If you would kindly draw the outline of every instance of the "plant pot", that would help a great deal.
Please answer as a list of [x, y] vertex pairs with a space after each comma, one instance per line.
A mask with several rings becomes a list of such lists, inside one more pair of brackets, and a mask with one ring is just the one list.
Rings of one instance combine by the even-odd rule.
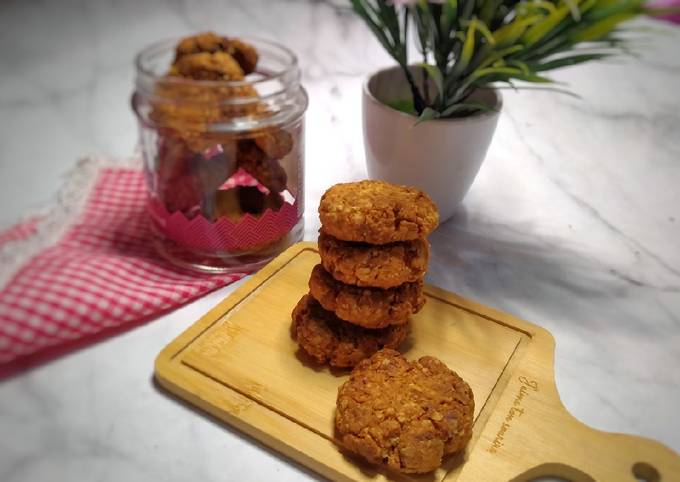
[[469, 189], [477, 174], [486, 154], [496, 127], [502, 104], [501, 93], [493, 89], [479, 89], [470, 98], [494, 107], [494, 111], [487, 111], [467, 117], [426, 121], [416, 125], [416, 117], [389, 107], [387, 103], [410, 98], [410, 90], [402, 70], [398, 67], [381, 70], [369, 77], [363, 88], [363, 125], [365, 152], [369, 177], [394, 183], [415, 186], [426, 192], [438, 205], [442, 222], [451, 217]]

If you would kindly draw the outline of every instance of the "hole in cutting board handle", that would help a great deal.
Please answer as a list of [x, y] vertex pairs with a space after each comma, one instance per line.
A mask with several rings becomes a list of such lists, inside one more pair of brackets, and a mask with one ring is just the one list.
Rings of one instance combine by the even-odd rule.
[[637, 462], [632, 467], [632, 472], [638, 482], [659, 482], [662, 480], [658, 471], [656, 468], [649, 464], [644, 462]]
[[533, 468], [525, 472], [511, 481], [514, 482], [596, 482], [596, 480], [584, 472], [569, 465], [561, 463], [544, 463]]
[[530, 480], [529, 482], [570, 482], [569, 480], [561, 477], [551, 476], [544, 476], [536, 478]]

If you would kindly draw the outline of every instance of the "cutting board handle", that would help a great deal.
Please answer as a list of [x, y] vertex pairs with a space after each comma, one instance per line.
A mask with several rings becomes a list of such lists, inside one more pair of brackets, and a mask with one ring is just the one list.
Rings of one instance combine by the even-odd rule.
[[510, 480], [514, 482], [532, 481], [542, 477], [557, 477], [575, 482], [680, 482], [680, 455], [661, 443], [638, 436], [605, 432], [589, 427], [570, 414], [560, 399], [554, 377], [554, 339], [546, 330], [536, 329], [526, 351], [519, 355], [517, 364], [511, 371], [505, 388], [483, 429], [478, 449], [472, 452], [467, 464], [461, 468], [461, 480]]
[[[680, 456], [661, 443], [642, 437], [598, 431], [587, 426], [575, 419], [565, 412], [566, 416], [560, 425], [554, 425], [553, 439], [543, 441], [546, 451], [542, 454], [537, 454], [536, 460], [554, 460], [550, 462], [543, 462], [514, 479], [515, 482], [529, 481], [542, 477], [558, 477], [574, 482], [635, 482], [673, 482], [680, 481]], [[565, 438], [569, 443], [564, 442]]]
[[[644, 437], [600, 431], [587, 426], [570, 414], [561, 402], [554, 379], [548, 368], [553, 366], [554, 351], [549, 348], [551, 343], [546, 342], [542, 345], [545, 351], [542, 356], [544, 376], [535, 377], [528, 373], [522, 374], [523, 366], [511, 386], [510, 393], [515, 394], [509, 401], [505, 419], [508, 429], [523, 437], [522, 443], [526, 446], [525, 470], [520, 477], [510, 478], [516, 482], [533, 480], [540, 477], [560, 477], [573, 482], [680, 482], [680, 455], [661, 443]], [[515, 423], [520, 419], [533, 419], [533, 423]], [[536, 365], [531, 365], [532, 374], [537, 375]]]

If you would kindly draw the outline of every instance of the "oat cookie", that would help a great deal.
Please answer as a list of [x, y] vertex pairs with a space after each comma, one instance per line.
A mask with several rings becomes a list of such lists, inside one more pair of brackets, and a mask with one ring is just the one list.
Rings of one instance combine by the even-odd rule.
[[385, 347], [396, 348], [407, 336], [409, 332], [409, 324], [393, 326], [378, 330], [369, 330], [346, 322], [336, 317], [333, 313], [323, 309], [310, 295], [305, 295], [298, 303], [293, 312], [292, 334], [304, 350], [319, 363], [327, 363], [335, 367], [351, 367]]
[[287, 181], [287, 175], [285, 170], [276, 159], [269, 158], [257, 145], [253, 140], [247, 139], [243, 139], [238, 142], [238, 152], [237, 157], [238, 165], [248, 172], [263, 185], [271, 191], [278, 192], [285, 190]]
[[273, 128], [253, 138], [254, 141], [261, 150], [269, 157], [275, 159], [280, 159], [287, 155], [293, 148], [293, 136], [285, 130], [278, 128]]
[[236, 38], [223, 37], [223, 41], [225, 46], [225, 50], [235, 58], [243, 70], [246, 75], [255, 71], [256, 65], [259, 59], [259, 55], [256, 49], [251, 45]]
[[182, 38], [175, 48], [175, 62], [184, 56], [203, 52], [214, 53], [220, 51], [224, 51], [224, 45], [223, 38], [212, 32], [204, 32], [188, 37]]
[[423, 277], [427, 269], [429, 257], [429, 243], [424, 239], [391, 243], [383, 245], [374, 245], [363, 243], [343, 241], [325, 233], [322, 228], [318, 240], [318, 246], [322, 264], [327, 271], [337, 280], [347, 284], [365, 287], [392, 288], [408, 282], [415, 282]]
[[208, 52], [207, 53], [225, 52], [232, 56], [238, 63], [245, 74], [248, 74], [254, 71], [259, 57], [255, 48], [251, 45], [236, 38], [222, 37], [212, 32], [206, 32], [184, 38], [180, 41], [176, 48], [175, 55], [175, 62], [185, 55]]
[[463, 449], [471, 437], [474, 411], [474, 400], [472, 391], [465, 381], [438, 359], [427, 356], [411, 363], [394, 350], [384, 349], [357, 365], [346, 382], [339, 388], [335, 421], [336, 433], [343, 446], [375, 464], [381, 464], [403, 473], [427, 473], [441, 465], [443, 457]]
[[243, 80], [244, 73], [237, 61], [232, 56], [225, 52], [218, 51], [214, 53], [204, 52], [185, 55], [179, 58], [171, 67], [170, 74], [192, 79], [196, 80], [227, 81]]
[[351, 323], [368, 328], [374, 329], [406, 323], [410, 315], [419, 311], [425, 303], [422, 280], [412, 283], [406, 283], [398, 287], [387, 289], [359, 287], [342, 283], [336, 280], [319, 264], [314, 267], [309, 282], [310, 293], [325, 309], [332, 311], [340, 318]]
[[355, 241], [379, 244], [423, 238], [436, 228], [439, 218], [436, 205], [426, 194], [415, 188], [390, 184], [382, 181], [365, 180], [357, 182], [334, 185], [325, 192], [320, 201], [319, 210], [320, 219], [326, 233], [344, 241]]

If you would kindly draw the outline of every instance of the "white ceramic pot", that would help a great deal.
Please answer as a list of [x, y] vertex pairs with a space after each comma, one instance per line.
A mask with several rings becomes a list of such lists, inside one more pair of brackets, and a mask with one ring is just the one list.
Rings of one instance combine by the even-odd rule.
[[424, 190], [438, 205], [442, 222], [451, 217], [474, 181], [484, 159], [496, 127], [502, 103], [501, 93], [493, 89], [480, 89], [470, 97], [493, 106], [495, 110], [461, 118], [428, 121], [415, 125], [415, 117], [388, 107], [386, 103], [410, 98], [410, 89], [399, 66], [379, 71], [370, 77], [364, 85], [363, 94], [363, 132], [368, 174], [370, 178], [414, 186]]

